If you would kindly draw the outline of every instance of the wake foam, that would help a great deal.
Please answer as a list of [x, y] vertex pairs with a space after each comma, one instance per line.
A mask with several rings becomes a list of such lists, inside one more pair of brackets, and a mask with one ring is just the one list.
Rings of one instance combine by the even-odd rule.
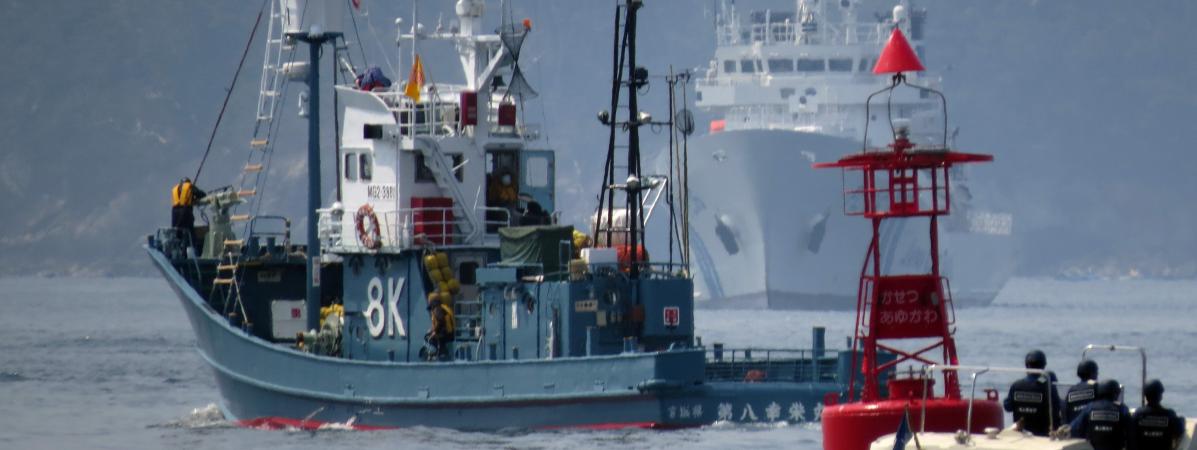
[[219, 406], [215, 403], [211, 403], [203, 407], [193, 409], [190, 414], [174, 421], [153, 426], [151, 427], [172, 428], [195, 429], [230, 428], [235, 426], [235, 424], [227, 420], [223, 414]]

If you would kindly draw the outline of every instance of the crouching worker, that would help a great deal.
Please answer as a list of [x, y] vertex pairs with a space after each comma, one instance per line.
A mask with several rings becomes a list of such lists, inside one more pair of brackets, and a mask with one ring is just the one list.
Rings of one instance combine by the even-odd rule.
[[443, 360], [448, 358], [448, 344], [454, 340], [455, 318], [451, 307], [437, 299], [428, 302], [428, 309], [431, 319], [431, 326], [424, 339], [432, 349], [428, 356], [428, 360]]
[[1115, 380], [1105, 380], [1098, 385], [1097, 399], [1085, 407], [1069, 426], [1071, 437], [1087, 439], [1095, 450], [1121, 450], [1127, 447], [1127, 435], [1130, 430], [1131, 417], [1128, 408], [1118, 402], [1121, 392], [1121, 385]]

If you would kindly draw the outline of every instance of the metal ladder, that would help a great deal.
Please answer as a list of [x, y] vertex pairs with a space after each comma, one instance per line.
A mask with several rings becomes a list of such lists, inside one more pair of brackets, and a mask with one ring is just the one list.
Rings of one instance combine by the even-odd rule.
[[[249, 143], [250, 153], [240, 175], [237, 194], [241, 198], [254, 198], [246, 202], [248, 211], [256, 211], [258, 203], [259, 186], [262, 176], [266, 171], [273, 145], [270, 139], [275, 123], [275, 116], [279, 107], [285, 80], [281, 73], [282, 69], [284, 50], [292, 48], [285, 39], [283, 22], [284, 18], [282, 0], [270, 0], [271, 9], [259, 87], [259, 96], [253, 136]], [[229, 219], [235, 222], [247, 222], [252, 218], [252, 214], [234, 214]]]
[[241, 268], [241, 252], [245, 240], [237, 239], [224, 241], [221, 260], [216, 267], [216, 271], [213, 281], [213, 287], [211, 292], [212, 300], [216, 300], [219, 296], [223, 297], [221, 305], [223, 314], [227, 317], [230, 313], [230, 302], [241, 315], [240, 325], [247, 328], [250, 324], [242, 298], [240, 288]]
[[283, 31], [282, 0], [270, 0], [271, 9], [268, 27], [268, 33], [262, 72], [259, 86], [260, 94], [257, 106], [257, 112], [256, 117], [259, 122], [272, 120], [275, 110], [275, 105], [278, 101], [280, 82], [279, 70], [281, 69], [282, 54], [284, 47], [289, 47], [284, 40]]
[[477, 237], [478, 233], [481, 228], [477, 217], [465, 208], [466, 199], [456, 178], [450, 161], [440, 149], [439, 144], [433, 139], [425, 137], [416, 137], [415, 146], [424, 157], [425, 162], [433, 176], [436, 185], [449, 193], [454, 202], [453, 211], [456, 217], [465, 217], [464, 222], [458, 222], [465, 236], [464, 243], [473, 243]]

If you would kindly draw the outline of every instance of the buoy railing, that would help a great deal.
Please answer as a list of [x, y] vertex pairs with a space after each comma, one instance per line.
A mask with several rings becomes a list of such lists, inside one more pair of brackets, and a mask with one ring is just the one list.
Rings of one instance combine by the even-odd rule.
[[1035, 374], [1049, 377], [1049, 382], [1045, 383], [1045, 396], [1049, 399], [1048, 404], [1049, 429], [1055, 429], [1053, 405], [1051, 400], [1051, 390], [1055, 386], [1050, 381], [1051, 371], [1043, 369], [1008, 367], [973, 366], [955, 365], [932, 365], [923, 367], [923, 380], [924, 384], [920, 420], [920, 433], [926, 433], [926, 413], [929, 388], [928, 382], [934, 372], [952, 372], [973, 371], [970, 375], [971, 385], [965, 424], [963, 430], [967, 431], [973, 429], [971, 427], [977, 382], [980, 376], [991, 372]]

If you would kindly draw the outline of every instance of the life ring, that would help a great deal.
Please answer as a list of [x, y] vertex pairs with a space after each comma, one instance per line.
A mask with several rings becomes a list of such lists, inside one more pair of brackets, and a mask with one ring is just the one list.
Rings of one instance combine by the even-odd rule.
[[359, 208], [355, 214], [355, 224], [358, 241], [366, 248], [372, 250], [376, 250], [381, 247], [381, 243], [380, 226], [379, 221], [371, 205], [365, 204]]

